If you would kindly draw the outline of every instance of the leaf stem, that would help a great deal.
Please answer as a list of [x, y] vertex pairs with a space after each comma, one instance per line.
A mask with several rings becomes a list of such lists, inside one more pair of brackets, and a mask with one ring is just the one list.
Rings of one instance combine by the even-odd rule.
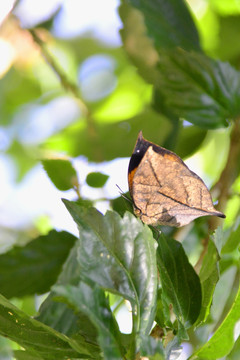
[[[230, 141], [230, 146], [227, 160], [226, 165], [224, 169], [221, 174], [219, 179], [213, 188], [213, 192], [217, 195], [219, 202], [216, 208], [220, 211], [224, 212], [228, 201], [231, 196], [231, 192], [230, 190], [232, 185], [236, 179], [239, 173], [240, 167], [237, 165], [239, 161], [240, 153], [240, 118], [236, 119], [232, 129]], [[211, 217], [209, 220], [209, 226], [210, 230], [214, 230], [219, 225], [221, 220], [217, 217]]]

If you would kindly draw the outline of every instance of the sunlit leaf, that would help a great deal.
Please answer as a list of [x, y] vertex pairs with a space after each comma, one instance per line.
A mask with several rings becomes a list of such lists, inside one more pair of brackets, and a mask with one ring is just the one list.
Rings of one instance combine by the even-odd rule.
[[124, 25], [120, 32], [125, 50], [132, 61], [137, 68], [139, 73], [146, 81], [155, 84], [158, 77], [157, 63], [158, 61], [158, 54], [151, 39], [147, 35], [147, 30], [144, 21], [142, 13], [135, 8], [129, 5], [129, 3], [123, 0], [119, 9], [119, 14]]
[[205, 344], [190, 357], [191, 360], [199, 359], [204, 360], [212, 360], [219, 359], [223, 357], [229, 353], [233, 347], [235, 341], [234, 336], [239, 335], [239, 325], [240, 303], [240, 289], [239, 289], [233, 304], [227, 315], [221, 324], [213, 335], [207, 343]]
[[37, 99], [41, 96], [42, 92], [39, 84], [33, 76], [32, 78], [29, 73], [22, 71], [18, 71], [16, 68], [12, 67], [10, 71], [1, 79], [0, 96], [1, 122], [1, 124], [9, 125], [12, 121], [15, 113], [19, 107], [27, 103]]
[[[240, 244], [240, 217], [238, 217], [235, 222], [231, 229], [230, 228], [230, 233], [225, 244], [224, 245], [222, 249], [222, 254], [226, 254], [231, 252], [235, 250]], [[225, 237], [226, 239], [227, 234], [226, 232]]]
[[71, 189], [78, 184], [77, 174], [75, 169], [72, 165], [70, 161], [65, 159], [43, 159], [42, 162], [43, 166], [47, 173], [49, 177], [54, 184], [59, 190], [63, 191]]
[[86, 180], [87, 184], [92, 187], [99, 188], [103, 187], [107, 181], [109, 177], [109, 176], [104, 174], [100, 172], [92, 172], [88, 174]]
[[209, 314], [212, 301], [212, 299], [216, 284], [219, 278], [219, 270], [218, 265], [219, 257], [217, 249], [212, 240], [209, 240], [207, 251], [204, 257], [201, 269], [199, 275], [201, 283], [202, 291], [202, 304], [201, 311], [196, 324], [194, 325], [199, 325], [206, 320]]

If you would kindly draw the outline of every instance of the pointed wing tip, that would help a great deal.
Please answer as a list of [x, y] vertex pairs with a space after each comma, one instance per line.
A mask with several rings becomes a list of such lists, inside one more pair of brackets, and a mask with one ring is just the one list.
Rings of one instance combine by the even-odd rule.
[[219, 217], [222, 218], [226, 218], [226, 215], [221, 212], [217, 211], [216, 212], [215, 210], [214, 215]]
[[138, 134], [138, 139], [142, 139], [143, 137], [142, 130], [140, 130]]
[[218, 212], [217, 216], [221, 218], [226, 218], [226, 215], [220, 212]]

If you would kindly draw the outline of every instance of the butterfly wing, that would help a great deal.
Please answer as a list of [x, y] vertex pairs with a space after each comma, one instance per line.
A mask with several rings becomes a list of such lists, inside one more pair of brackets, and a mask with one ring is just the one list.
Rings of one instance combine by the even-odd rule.
[[156, 151], [156, 144], [154, 149], [152, 145], [148, 147], [138, 166], [132, 175], [131, 191], [134, 204], [143, 222], [153, 225], [167, 225], [179, 227], [187, 224], [196, 218], [208, 215], [225, 216], [214, 208], [210, 194], [204, 182], [193, 172], [184, 163], [177, 155], [160, 147], [161, 151]]

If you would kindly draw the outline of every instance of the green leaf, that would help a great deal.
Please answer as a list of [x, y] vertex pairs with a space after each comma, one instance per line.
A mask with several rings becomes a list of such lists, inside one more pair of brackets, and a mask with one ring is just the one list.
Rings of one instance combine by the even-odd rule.
[[[55, 293], [51, 291], [48, 297], [41, 305], [37, 319], [38, 320], [60, 332], [76, 340], [77, 344], [79, 336], [81, 341], [82, 336], [91, 346], [91, 352], [94, 356], [94, 358], [99, 358], [100, 349], [97, 340], [97, 330], [89, 318], [84, 313], [71, 308], [65, 303], [57, 301]], [[77, 240], [68, 257], [59, 276], [57, 284], [60, 285], [73, 285], [78, 284], [80, 280], [81, 270], [77, 258], [77, 254], [80, 240]]]
[[187, 328], [194, 324], [199, 315], [201, 307], [201, 297], [202, 299], [200, 281], [198, 276], [189, 262], [181, 244], [175, 240], [170, 238], [165, 238], [165, 236], [161, 235], [158, 240], [157, 259], [163, 293], [162, 298], [173, 306], [173, 310], [180, 323], [180, 328], [183, 332], [181, 325], [182, 324]]
[[224, 244], [225, 240], [224, 238], [224, 234], [222, 228], [219, 226], [214, 232], [213, 237], [212, 235], [212, 240], [213, 240], [219, 254], [221, 254], [222, 248]]
[[166, 2], [165, 0], [150, 0], [146, 1], [142, 0], [130, 0], [131, 4], [142, 12], [144, 16], [148, 34], [154, 41], [156, 49], [158, 50], [162, 48], [172, 48], [178, 46], [188, 50], [194, 49], [199, 51], [200, 49], [198, 33], [191, 16], [183, 0], [170, 0]]
[[[228, 235], [227, 240], [223, 247], [221, 253], [224, 254], [230, 253], [234, 251], [239, 245], [240, 233], [240, 217], [238, 217], [230, 230], [230, 234]], [[226, 233], [224, 237], [226, 237], [227, 234]]]
[[[133, 207], [129, 192], [127, 192], [116, 198], [111, 200], [110, 203], [113, 210], [117, 212], [122, 216], [123, 216], [126, 211], [133, 213]], [[128, 198], [129, 200], [129, 201], [127, 200]]]
[[212, 360], [219, 359], [225, 356], [230, 352], [234, 345], [235, 341], [234, 336], [239, 333], [239, 329], [236, 329], [239, 327], [240, 301], [240, 287], [237, 294], [233, 304], [227, 315], [219, 327], [207, 343], [206, 343], [189, 358], [192, 360], [198, 359], [205, 360]]
[[146, 357], [151, 360], [165, 360], [164, 349], [162, 342], [162, 341], [153, 338], [153, 337], [144, 335], [146, 336], [142, 336], [142, 339], [140, 349], [140, 354], [145, 357]]
[[122, 1], [120, 6], [118, 10], [123, 24], [124, 25], [120, 32], [124, 48], [132, 62], [137, 68], [139, 73], [143, 78], [145, 80], [150, 83], [155, 84], [158, 77], [157, 63], [158, 61], [158, 54], [151, 39], [147, 35], [147, 30], [144, 21], [142, 13], [125, 1]]
[[213, 128], [224, 127], [228, 125], [226, 119], [233, 119], [240, 114], [240, 74], [227, 63], [213, 60], [200, 53], [189, 53], [180, 49], [175, 49], [174, 51], [162, 52], [159, 60], [160, 80], [159, 84], [161, 91], [165, 98], [166, 105], [178, 116], [184, 118], [190, 122], [201, 127], [208, 128]]
[[109, 177], [108, 175], [103, 174], [100, 172], [92, 172], [87, 175], [86, 181], [89, 186], [96, 188], [100, 188], [104, 186], [107, 181]]
[[98, 330], [99, 335], [98, 336], [99, 343], [104, 353], [104, 359], [109, 360], [122, 360], [120, 341], [120, 333], [118, 329], [118, 326], [114, 318], [110, 309], [109, 304], [104, 294], [103, 290], [97, 287], [92, 288], [82, 282], [81, 282], [78, 287], [69, 285], [64, 286], [58, 285], [54, 286], [54, 290], [58, 296], [63, 296], [67, 302], [74, 306], [76, 310], [84, 312], [94, 324]]
[[191, 156], [200, 146], [205, 138], [207, 134], [207, 130], [194, 126], [185, 126], [187, 127], [182, 127], [179, 133], [175, 148], [173, 149], [181, 158], [185, 158]]
[[42, 356], [38, 355], [37, 353], [33, 351], [17, 350], [15, 351], [14, 352], [14, 358], [16, 358], [16, 360], [44, 360]]
[[42, 162], [43, 166], [49, 177], [54, 184], [59, 190], [64, 191], [71, 189], [78, 185], [78, 180], [76, 171], [69, 160], [63, 159], [43, 159]]
[[56, 281], [62, 266], [76, 240], [74, 236], [64, 231], [60, 232], [53, 230], [47, 235], [38, 237], [22, 247], [16, 246], [5, 254], [0, 255], [0, 291], [6, 298], [19, 297], [36, 293], [41, 294], [47, 292]]
[[131, 118], [128, 118], [118, 122], [109, 124], [96, 122], [95, 126], [96, 130], [96, 137], [90, 138], [87, 127], [80, 126], [76, 130], [76, 125], [71, 127], [61, 133], [54, 136], [47, 141], [47, 148], [55, 149], [58, 150], [60, 145], [62, 150], [66, 151], [74, 157], [81, 155], [87, 156], [89, 160], [97, 162], [105, 160], [111, 160], [117, 157], [129, 157], [133, 150], [133, 144], [135, 143], [137, 135], [141, 128], [145, 137], [156, 143], [161, 144], [165, 139], [171, 129], [171, 125], [168, 120], [149, 107], [146, 107], [142, 112]]
[[31, 354], [37, 353], [37, 358], [45, 360], [53, 360], [57, 359], [62, 360], [66, 360], [66, 358], [74, 359], [83, 358], [91, 359], [92, 357], [90, 351], [91, 347], [82, 339], [81, 343], [78, 344], [78, 352], [74, 348], [74, 341], [66, 336], [59, 333], [51, 328], [32, 318], [14, 306], [6, 299], [0, 295], [0, 335], [7, 337], [17, 343]]
[[144, 225], [131, 214], [127, 212], [122, 219], [116, 212], [109, 212], [104, 216], [93, 208], [89, 209], [83, 208], [72, 202], [64, 200], [66, 206], [75, 221], [78, 225], [80, 230], [80, 237], [81, 245], [78, 251], [78, 260], [81, 267], [81, 278], [92, 287], [96, 284], [104, 289], [122, 296], [130, 301], [133, 311], [133, 327], [136, 332], [145, 334], [149, 332], [153, 323], [156, 303], [157, 279], [156, 257], [155, 244], [152, 233], [148, 227]]
[[213, 296], [216, 285], [219, 279], [219, 270], [218, 265], [219, 259], [219, 255], [214, 243], [210, 238], [207, 250], [205, 255], [203, 261], [199, 275], [201, 283], [202, 291], [202, 304], [201, 311], [195, 326], [205, 322], [209, 314]]
[[8, 125], [13, 118], [14, 114], [18, 111], [21, 106], [31, 102], [40, 98], [42, 94], [42, 90], [40, 84], [36, 81], [36, 77], [29, 74], [31, 73], [23, 70], [19, 71], [13, 66], [11, 68], [1, 80], [0, 95], [1, 124]]
[[240, 337], [238, 337], [232, 350], [228, 355], [226, 358], [226, 360], [239, 360], [240, 356]]
[[[78, 311], [78, 312], [70, 308], [64, 303], [56, 301], [55, 294], [51, 291], [48, 297], [41, 305], [37, 319], [45, 324], [66, 335], [76, 338], [79, 336], [83, 336], [86, 341], [94, 345], [95, 356], [99, 356], [99, 347], [97, 343], [97, 330], [88, 317], [83, 313]], [[77, 240], [72, 248], [68, 257], [58, 278], [57, 285], [74, 285], [79, 283], [81, 271], [77, 258], [77, 254], [79, 246], [79, 240]]]
[[17, 168], [17, 174], [16, 180], [20, 182], [29, 170], [35, 166], [37, 162], [37, 149], [34, 147], [26, 147], [22, 144], [20, 143], [16, 140], [14, 140], [9, 148], [8, 147], [7, 154], [9, 155], [13, 158]]

